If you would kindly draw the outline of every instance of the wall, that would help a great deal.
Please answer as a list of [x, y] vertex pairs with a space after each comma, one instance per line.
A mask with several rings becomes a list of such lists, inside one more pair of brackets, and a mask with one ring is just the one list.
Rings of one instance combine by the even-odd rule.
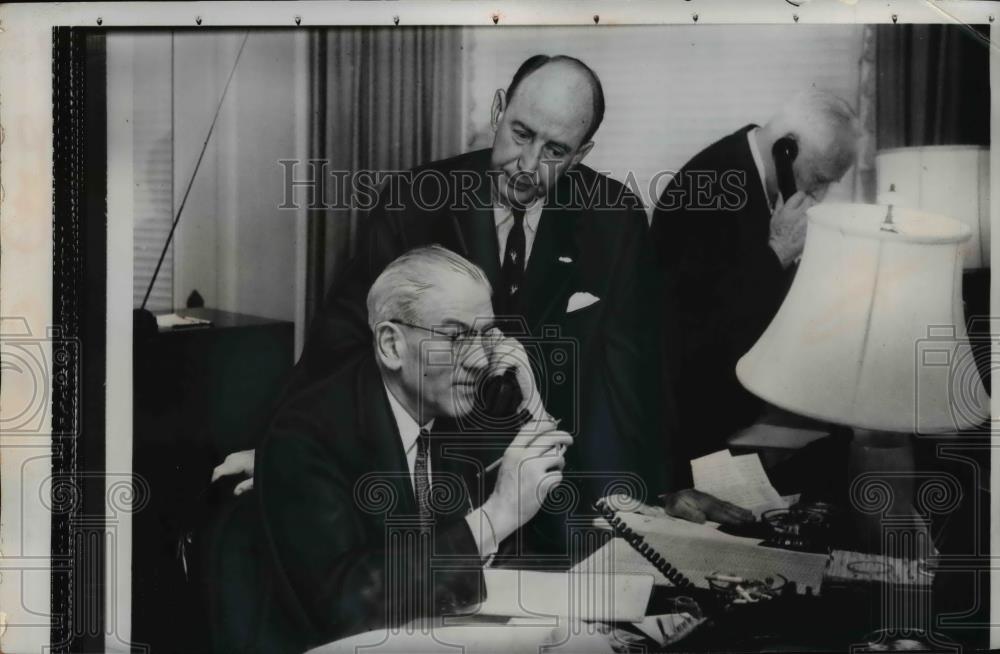
[[[303, 86], [306, 73], [300, 46], [302, 36], [289, 31], [253, 31], [246, 45], [191, 193], [178, 231], [174, 261], [174, 305], [182, 307], [191, 291], [197, 289], [209, 307], [279, 319], [296, 319], [298, 230], [296, 211], [277, 209], [282, 199], [283, 172], [278, 159], [299, 157], [298, 140], [305, 126], [298, 119], [306, 99]], [[240, 32], [176, 32], [174, 38], [174, 206], [179, 206], [244, 34]]]
[[[466, 114], [464, 141], [471, 147], [487, 147], [492, 140], [488, 130], [491, 100], [496, 87], [506, 87], [519, 64], [530, 55], [561, 53], [576, 56], [592, 67], [602, 80], [606, 98], [606, 116], [586, 163], [623, 181], [631, 171], [643, 192], [643, 200], [650, 206], [649, 181], [658, 170], [677, 170], [693, 155], [712, 142], [750, 122], [762, 123], [794, 92], [814, 84], [856, 103], [862, 27], [854, 25], [791, 25], [785, 26], [707, 25], [602, 27], [598, 29], [583, 27], [545, 28], [467, 28]], [[853, 173], [849, 171], [841, 185], [831, 189], [829, 199], [846, 199], [852, 197]]]

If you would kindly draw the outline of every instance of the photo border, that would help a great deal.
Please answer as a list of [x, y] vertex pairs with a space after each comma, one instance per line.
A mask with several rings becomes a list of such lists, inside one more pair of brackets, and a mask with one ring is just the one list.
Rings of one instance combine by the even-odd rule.
[[[63, 172], [86, 171], [84, 152], [63, 160], [54, 148], [54, 130], [74, 129], [68, 98], [53, 96], [53, 80], [64, 74], [53, 66], [52, 54], [61, 47], [59, 27], [84, 27], [96, 30], [132, 27], [304, 27], [352, 25], [465, 25], [470, 26], [591, 25], [597, 30], [609, 25], [722, 24], [941, 23], [994, 25], [1000, 6], [986, 2], [879, 2], [820, 0], [716, 0], [549, 3], [399, 0], [395, 2], [199, 3], [90, 3], [74, 5], [4, 5], [0, 11], [0, 115], [0, 318], [24, 318], [31, 335], [40, 339], [52, 365], [46, 384], [52, 395], [46, 428], [34, 434], [0, 434], [0, 546], [4, 559], [0, 606], [6, 613], [6, 633], [0, 636], [4, 652], [69, 647], [79, 621], [97, 619], [127, 644], [129, 635], [130, 589], [122, 567], [101, 564], [89, 590], [62, 585], [60, 570], [83, 564], [71, 554], [72, 513], [56, 511], [59, 475], [101, 474], [86, 478], [79, 516], [92, 516], [97, 500], [109, 515], [105, 471], [131, 470], [131, 449], [105, 451], [103, 439], [76, 447], [76, 434], [94, 430], [131, 429], [130, 387], [131, 371], [131, 310], [123, 310], [114, 299], [132, 280], [108, 277], [102, 281], [110, 294], [107, 305], [98, 307], [87, 293], [105, 272], [93, 270], [93, 242], [78, 221], [80, 204], [61, 205], [67, 198], [53, 192]], [[0, 371], [0, 412], [34, 391], [7, 369]], [[100, 364], [81, 366], [71, 346], [69, 358], [59, 358], [61, 345], [53, 345], [52, 325], [67, 342], [81, 344], [89, 356], [97, 356]], [[991, 217], [1000, 217], [1000, 155], [991, 148]], [[108, 225], [104, 238], [107, 265], [129, 263], [130, 257], [115, 256], [113, 244], [122, 245], [114, 225]], [[991, 27], [991, 86], [1000, 89], [997, 27]], [[80, 393], [103, 378], [107, 361], [107, 396]], [[32, 460], [51, 456], [51, 470], [47, 476], [27, 466]], [[996, 519], [990, 525], [991, 553], [1000, 554], [1000, 535]], [[996, 95], [991, 98], [991, 133], [1000, 134]], [[991, 595], [1000, 600], [1000, 574], [991, 571]], [[108, 316], [106, 328], [98, 335], [93, 327], [97, 314]], [[1000, 624], [1000, 602], [991, 602], [991, 623]], [[40, 561], [47, 560], [49, 584], [40, 584]], [[86, 606], [102, 588], [108, 589], [98, 607]], [[990, 646], [1000, 646], [1000, 631], [991, 625]], [[1000, 489], [1000, 473], [993, 464], [991, 488]], [[119, 516], [116, 526], [128, 530], [130, 521]], [[50, 597], [49, 616], [40, 608], [45, 597]], [[52, 486], [47, 506], [43, 496], [46, 482]], [[105, 533], [106, 520], [97, 519], [98, 532]], [[59, 385], [59, 375], [70, 381]]]

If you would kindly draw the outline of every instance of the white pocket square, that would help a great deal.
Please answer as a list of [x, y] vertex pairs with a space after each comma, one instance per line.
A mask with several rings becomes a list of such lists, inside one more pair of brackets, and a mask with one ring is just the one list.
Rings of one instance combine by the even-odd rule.
[[558, 261], [562, 263], [572, 263], [573, 259], [567, 256], [560, 256], [559, 258], [558, 256]]
[[569, 313], [577, 311], [593, 304], [601, 299], [587, 292], [575, 292], [569, 299], [566, 309], [566, 313]]

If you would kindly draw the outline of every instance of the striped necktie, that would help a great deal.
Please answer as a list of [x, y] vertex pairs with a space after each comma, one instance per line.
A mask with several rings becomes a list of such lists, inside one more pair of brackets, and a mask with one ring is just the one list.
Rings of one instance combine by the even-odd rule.
[[417, 454], [414, 469], [414, 485], [419, 515], [422, 522], [429, 523], [432, 518], [430, 503], [430, 480], [428, 467], [430, 454], [430, 435], [428, 430], [421, 428], [417, 441]]

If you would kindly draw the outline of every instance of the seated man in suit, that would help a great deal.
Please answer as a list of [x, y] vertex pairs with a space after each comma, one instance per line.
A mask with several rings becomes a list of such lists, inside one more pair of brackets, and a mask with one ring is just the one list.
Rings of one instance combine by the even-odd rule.
[[[264, 601], [276, 603], [256, 615], [281, 621], [277, 631], [270, 625], [259, 625], [258, 648], [299, 650], [355, 633], [470, 607], [483, 599], [482, 567], [503, 540], [532, 517], [552, 488], [560, 482], [564, 451], [573, 438], [555, 427], [536, 401], [522, 406], [533, 413], [505, 451], [495, 486], [485, 503], [472, 511], [467, 474], [451, 440], [433, 435], [435, 420], [461, 417], [471, 411], [477, 379], [526, 360], [522, 346], [492, 329], [491, 285], [480, 268], [438, 245], [414, 249], [389, 264], [376, 279], [367, 296], [369, 321], [374, 337], [373, 350], [291, 398], [279, 410], [258, 453], [255, 490], [242, 498], [259, 496], [267, 564], [273, 586]], [[526, 397], [538, 398], [530, 374], [517, 376]]]
[[[507, 88], [495, 91], [491, 117], [493, 147], [437, 162], [386, 179], [377, 202], [364, 222], [357, 256], [328, 292], [325, 305], [316, 317], [290, 386], [298, 389], [326, 376], [367, 349], [372, 337], [366, 317], [365, 294], [386, 265], [406, 250], [422, 244], [441, 243], [482, 268], [495, 290], [492, 307], [508, 331], [533, 347], [532, 368], [546, 407], [576, 439], [577, 445], [568, 455], [567, 475], [578, 487], [582, 510], [612, 482], [629, 476], [636, 494], [649, 495], [677, 488], [669, 477], [672, 410], [658, 397], [658, 360], [647, 355], [657, 323], [646, 317], [642, 287], [653, 279], [644, 243], [648, 224], [640, 200], [622, 184], [583, 165], [604, 115], [604, 94], [598, 76], [574, 57], [537, 55], [523, 62]], [[667, 495], [667, 509], [683, 517], [731, 522], [746, 519], [748, 513], [690, 489]], [[251, 468], [250, 455], [243, 452], [224, 464], [217, 475]], [[517, 398], [517, 388], [501, 384], [486, 396], [501, 405], [505, 397]]]
[[[735, 364], [759, 338], [776, 313], [787, 290], [805, 240], [807, 208], [822, 200], [831, 184], [842, 177], [855, 160], [860, 131], [855, 113], [847, 102], [829, 93], [812, 90], [795, 95], [764, 127], [751, 124], [707, 147], [681, 168], [662, 193], [654, 212], [650, 235], [664, 284], [663, 310], [675, 313], [680, 335], [667, 333], [675, 376], [684, 382], [676, 385], [681, 438], [675, 445], [685, 460], [725, 447], [725, 438], [757, 419], [763, 404], [740, 385], [735, 375]], [[796, 191], [787, 198], [778, 193], [782, 172], [773, 152], [776, 144], [797, 151], [791, 167]]]

